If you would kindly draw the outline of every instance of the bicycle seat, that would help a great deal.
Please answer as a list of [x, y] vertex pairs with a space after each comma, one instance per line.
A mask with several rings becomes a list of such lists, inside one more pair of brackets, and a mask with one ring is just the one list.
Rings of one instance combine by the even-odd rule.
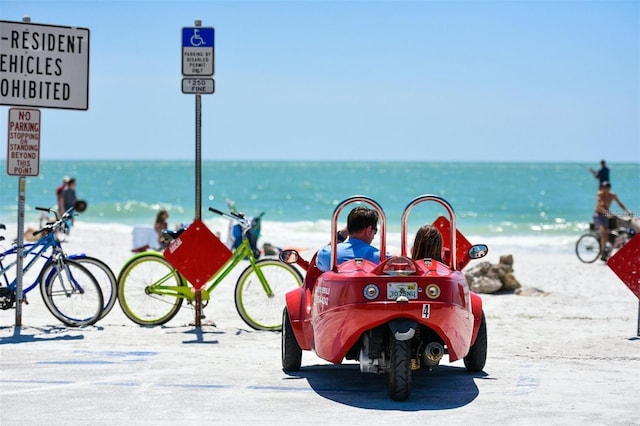
[[162, 234], [168, 238], [169, 240], [173, 240], [179, 237], [187, 228], [180, 228], [179, 230], [173, 231], [166, 229], [162, 231]]

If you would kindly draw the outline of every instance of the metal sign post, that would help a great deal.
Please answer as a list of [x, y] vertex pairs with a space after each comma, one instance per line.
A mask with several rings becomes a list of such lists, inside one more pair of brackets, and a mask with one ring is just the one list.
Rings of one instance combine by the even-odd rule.
[[[208, 79], [202, 77], [213, 76], [214, 72], [214, 55], [215, 33], [214, 27], [201, 27], [201, 20], [196, 19], [193, 27], [186, 27], [182, 29], [182, 76], [195, 76], [200, 78], [196, 79], [183, 77], [182, 86], [183, 93], [195, 94], [195, 220], [201, 221], [202, 200], [201, 153], [201, 93], [207, 94], [213, 92], [214, 83], [212, 78]], [[202, 302], [201, 288], [195, 288], [195, 327], [201, 327]]]
[[24, 221], [26, 182], [26, 176], [38, 176], [40, 161], [40, 111], [36, 109], [10, 108], [8, 116], [7, 175], [19, 176], [17, 238], [16, 283], [16, 301], [15, 324], [19, 328], [22, 324], [23, 280]]
[[16, 288], [15, 292], [16, 296], [15, 305], [16, 303], [15, 318], [15, 327], [22, 327], [22, 304], [24, 300], [23, 293], [23, 262], [24, 240], [24, 214], [25, 204], [26, 178], [23, 176], [19, 176], [19, 190], [18, 197], [19, 201], [18, 206], [17, 246], [16, 275]]

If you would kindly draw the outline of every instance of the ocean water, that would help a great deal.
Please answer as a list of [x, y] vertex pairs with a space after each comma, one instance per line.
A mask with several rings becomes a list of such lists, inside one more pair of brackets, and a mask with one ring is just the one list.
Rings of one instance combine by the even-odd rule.
[[[331, 216], [337, 203], [352, 195], [364, 195], [378, 201], [387, 216], [387, 230], [392, 233], [399, 232], [402, 213], [409, 202], [419, 195], [432, 194], [444, 197], [456, 211], [458, 227], [465, 235], [503, 237], [518, 241], [528, 240], [533, 246], [541, 239], [573, 239], [588, 227], [595, 202], [597, 184], [587, 167], [598, 167], [598, 160], [591, 165], [572, 163], [485, 163], [325, 162], [228, 162], [203, 161], [201, 193], [202, 206], [201, 217], [216, 231], [226, 233], [227, 221], [209, 212], [209, 206], [228, 211], [226, 200], [232, 199], [239, 210], [254, 216], [263, 212], [263, 234], [277, 239], [284, 232], [307, 233], [311, 241], [328, 235]], [[55, 206], [55, 189], [65, 174], [77, 178], [77, 197], [86, 200], [89, 208], [76, 220], [96, 226], [152, 224], [158, 209], [163, 208], [170, 212], [170, 224], [189, 223], [197, 216], [195, 209], [196, 191], [194, 161], [41, 161], [39, 176], [26, 178], [25, 223], [37, 223], [39, 215], [34, 206]], [[640, 216], [640, 164], [609, 164], [613, 189], [628, 208]], [[13, 223], [17, 222], [18, 178], [5, 175], [6, 163], [3, 159], [0, 163], [0, 222]], [[409, 231], [432, 220], [443, 210], [421, 203], [409, 216]]]

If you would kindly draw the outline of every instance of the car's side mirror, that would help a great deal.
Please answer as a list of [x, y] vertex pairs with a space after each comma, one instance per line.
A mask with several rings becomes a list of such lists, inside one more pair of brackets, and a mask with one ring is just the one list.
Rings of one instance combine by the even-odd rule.
[[293, 264], [297, 263], [300, 257], [298, 252], [295, 250], [291, 249], [287, 249], [282, 251], [278, 254], [279, 260], [285, 263], [289, 264]]
[[486, 256], [488, 252], [488, 246], [484, 244], [476, 244], [469, 248], [468, 253], [469, 258], [472, 259], [479, 259]]

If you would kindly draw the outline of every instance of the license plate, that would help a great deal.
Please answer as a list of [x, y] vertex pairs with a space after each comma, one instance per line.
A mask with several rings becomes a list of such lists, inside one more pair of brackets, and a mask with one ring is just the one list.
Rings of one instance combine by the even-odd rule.
[[387, 283], [387, 299], [391, 299], [394, 300], [401, 296], [403, 296], [409, 299], [418, 299], [418, 288], [417, 283]]

